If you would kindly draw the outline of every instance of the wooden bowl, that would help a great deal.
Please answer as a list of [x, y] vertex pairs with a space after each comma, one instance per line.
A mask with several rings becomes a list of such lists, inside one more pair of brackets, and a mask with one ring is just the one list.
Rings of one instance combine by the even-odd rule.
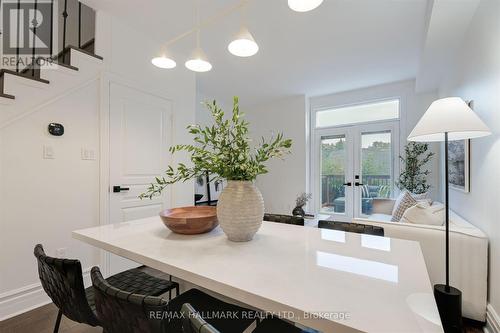
[[210, 206], [191, 206], [187, 207], [183, 207], [164, 210], [159, 214], [165, 226], [175, 233], [184, 234], [200, 234], [208, 232], [214, 229], [218, 225], [218, 221], [216, 213], [216, 207]]

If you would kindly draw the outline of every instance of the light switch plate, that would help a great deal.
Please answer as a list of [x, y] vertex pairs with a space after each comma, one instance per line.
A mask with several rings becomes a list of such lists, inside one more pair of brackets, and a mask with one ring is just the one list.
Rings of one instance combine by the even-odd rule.
[[94, 160], [96, 159], [96, 155], [95, 150], [83, 147], [81, 150], [81, 159], [84, 160]]
[[46, 159], [55, 159], [55, 153], [53, 147], [49, 145], [44, 145], [43, 148], [43, 158]]

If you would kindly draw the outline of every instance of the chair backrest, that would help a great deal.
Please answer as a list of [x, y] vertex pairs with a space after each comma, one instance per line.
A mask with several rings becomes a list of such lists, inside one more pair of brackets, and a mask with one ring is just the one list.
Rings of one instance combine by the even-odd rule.
[[341, 222], [321, 220], [318, 223], [318, 228], [321, 228], [337, 230], [348, 232], [366, 234], [380, 236], [384, 236], [384, 230], [382, 227], [362, 224], [347, 222]]
[[182, 319], [183, 320], [182, 327], [184, 333], [220, 333], [220, 332], [204, 320], [201, 316], [189, 303], [184, 303], [181, 309]]
[[304, 224], [304, 218], [299, 216], [284, 215], [276, 214], [270, 214], [266, 213], [265, 215], [264, 213], [264, 220], [266, 221], [282, 223], [288, 224], [299, 225], [303, 226]]
[[95, 301], [97, 316], [105, 332], [110, 333], [158, 333], [166, 331], [168, 320], [165, 315], [167, 312], [167, 300], [159, 297], [148, 296], [136, 294], [118, 289], [109, 284], [103, 277], [98, 267], [93, 267], [91, 273], [92, 283], [94, 287]]
[[61, 259], [49, 257], [45, 254], [42, 244], [37, 244], [34, 249], [34, 254], [37, 260], [39, 276], [43, 288], [53, 302], [62, 312], [66, 317], [74, 321], [87, 324], [93, 326], [99, 326], [100, 324], [88, 303], [85, 292], [83, 280], [81, 264], [79, 260], [71, 259]]

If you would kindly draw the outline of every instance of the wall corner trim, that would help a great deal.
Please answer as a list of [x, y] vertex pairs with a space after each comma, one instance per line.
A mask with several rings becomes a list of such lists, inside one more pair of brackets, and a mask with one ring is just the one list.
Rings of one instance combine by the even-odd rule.
[[491, 304], [488, 304], [487, 307], [486, 319], [486, 323], [485, 332], [488, 333], [500, 333], [500, 317]]

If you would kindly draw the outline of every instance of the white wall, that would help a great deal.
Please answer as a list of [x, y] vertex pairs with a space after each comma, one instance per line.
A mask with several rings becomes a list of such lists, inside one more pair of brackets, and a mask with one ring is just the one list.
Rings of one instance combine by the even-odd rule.
[[[67, 257], [75, 257], [82, 261], [83, 269], [100, 264], [97, 250], [71, 238], [71, 230], [99, 225], [99, 159], [92, 161], [80, 160], [81, 147], [87, 147], [99, 151], [99, 125], [101, 84], [98, 79], [84, 87], [14, 122], [0, 130], [0, 245], [0, 320], [48, 301], [39, 283], [33, 250], [35, 243], [43, 243], [49, 255], [55, 255], [56, 249], [67, 248]], [[132, 30], [128, 26], [103, 12], [98, 12], [96, 32], [97, 53], [104, 57], [106, 71], [137, 88], [172, 100], [174, 115], [174, 143], [190, 142], [190, 137], [185, 128], [195, 120], [195, 75], [181, 67], [172, 71], [162, 71], [150, 65], [150, 58], [157, 50], [159, 44]], [[175, 205], [193, 204], [193, 183], [175, 185], [173, 199]], [[61, 138], [50, 137], [46, 132], [47, 123], [54, 121], [64, 123], [67, 133]], [[45, 143], [52, 145], [55, 152], [55, 160], [42, 160], [42, 147]], [[184, 161], [186, 157], [178, 156], [176, 161]]]
[[293, 140], [292, 153], [283, 160], [273, 160], [268, 163], [269, 173], [258, 176], [256, 184], [264, 197], [266, 213], [290, 214], [295, 206], [295, 199], [297, 195], [307, 190], [306, 125], [306, 99], [304, 95], [290, 97], [264, 105], [252, 107], [248, 109], [243, 108], [246, 118], [250, 123], [250, 131], [251, 137], [256, 144], [263, 136], [267, 138], [279, 132], [283, 132], [285, 137]]
[[[404, 81], [381, 85], [327, 95], [314, 97], [311, 98], [310, 103], [311, 110], [327, 107], [331, 107], [362, 103], [377, 100], [393, 98], [400, 98], [400, 106], [401, 110], [400, 121], [400, 153], [404, 153], [404, 146], [407, 142], [406, 138], [428, 107], [437, 98], [437, 92], [421, 93], [415, 93], [415, 80]], [[429, 178], [429, 182], [432, 186], [431, 193], [432, 198], [438, 200], [442, 200], [439, 188], [439, 144], [430, 144], [430, 150], [437, 154], [429, 164], [428, 168], [431, 172]]]
[[480, 228], [489, 236], [490, 244], [489, 291], [489, 302], [496, 312], [500, 313], [500, 257], [500, 225], [498, 209], [500, 194], [500, 91], [500, 2], [496, 0], [482, 0], [471, 23], [459, 56], [445, 82], [441, 84], [440, 97], [459, 96], [466, 100], [474, 100], [474, 111], [482, 118], [492, 131], [492, 136], [471, 140], [471, 191], [467, 194], [452, 190], [450, 194], [450, 205], [453, 210], [466, 219]]

